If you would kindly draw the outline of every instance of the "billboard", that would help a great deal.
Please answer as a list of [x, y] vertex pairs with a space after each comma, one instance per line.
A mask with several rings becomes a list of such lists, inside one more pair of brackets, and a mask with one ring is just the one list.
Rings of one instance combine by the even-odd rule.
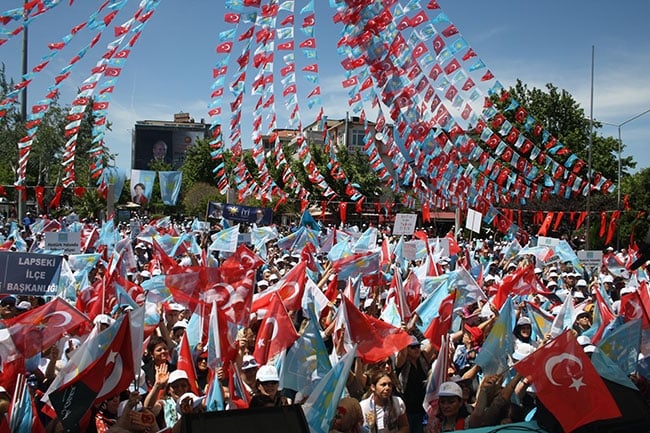
[[136, 123], [133, 140], [132, 155], [132, 169], [149, 170], [151, 161], [162, 161], [171, 165], [174, 170], [178, 170], [184, 161], [187, 149], [196, 143], [198, 139], [205, 138], [207, 131], [207, 125], [200, 123], [176, 124], [172, 123], [164, 124], [142, 124]]

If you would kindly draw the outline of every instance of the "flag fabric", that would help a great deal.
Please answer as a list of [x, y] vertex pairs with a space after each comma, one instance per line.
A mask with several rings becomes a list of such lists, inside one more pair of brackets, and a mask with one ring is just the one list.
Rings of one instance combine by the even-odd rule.
[[37, 307], [15, 317], [4, 321], [6, 327], [16, 348], [25, 358], [29, 358], [51, 347], [66, 333], [73, 334], [75, 330], [85, 327], [90, 323], [87, 317], [63, 299], [55, 298], [54, 300]]
[[224, 229], [212, 235], [212, 243], [208, 248], [209, 252], [214, 250], [227, 252], [234, 253], [236, 250], [238, 241], [238, 237], [240, 228], [239, 224], [234, 226], [227, 229]]
[[273, 294], [276, 293], [279, 295], [288, 311], [293, 311], [301, 308], [301, 302], [304, 292], [306, 281], [306, 262], [300, 262], [295, 266], [280, 280], [273, 286], [261, 293], [253, 295], [252, 311], [255, 312], [266, 309], [270, 306]]
[[591, 355], [590, 359], [594, 367], [600, 376], [603, 378], [634, 390], [639, 390], [630, 379], [629, 375], [623, 372], [619, 366], [600, 350], [595, 350]]
[[[65, 429], [77, 430], [87, 421], [92, 407], [96, 402], [105, 400], [126, 389], [135, 378], [133, 361], [135, 357], [132, 351], [133, 346], [130, 333], [129, 315], [124, 315], [108, 328], [89, 337], [74, 353], [72, 357], [62, 369], [45, 394]], [[143, 344], [141, 339], [138, 344]]]
[[621, 413], [614, 399], [603, 381], [571, 331], [567, 330], [522, 360], [515, 364], [514, 368], [534, 385], [537, 397], [559, 422], [564, 430], [568, 432], [595, 421], [620, 417]]
[[508, 297], [499, 311], [499, 315], [492, 328], [488, 334], [476, 358], [476, 364], [480, 366], [484, 374], [500, 374], [507, 370], [509, 357], [514, 351], [514, 337], [513, 333], [514, 325], [514, 310], [511, 297]]
[[314, 389], [302, 407], [308, 424], [312, 433], [328, 433], [340, 399], [344, 390], [355, 355], [356, 351], [356, 346], [349, 353], [345, 354], [319, 382]]
[[312, 387], [314, 376], [321, 378], [330, 371], [331, 365], [327, 349], [323, 340], [316, 315], [314, 313], [313, 306], [308, 306], [308, 311], [309, 321], [298, 338], [286, 352], [280, 371], [280, 386], [284, 389], [288, 388], [303, 393], [303, 395], [308, 395], [313, 391]]
[[298, 335], [290, 318], [278, 293], [274, 292], [271, 297], [271, 302], [266, 314], [262, 320], [258, 330], [254, 353], [255, 359], [262, 365], [266, 364], [282, 351], [290, 347], [297, 339]]
[[[336, 336], [338, 332], [344, 332], [344, 341], [347, 350], [353, 346], [358, 346], [358, 357], [367, 363], [377, 362], [401, 350], [411, 342], [411, 336], [403, 330], [383, 321], [363, 313], [350, 301], [344, 296], [337, 312], [337, 325], [334, 330]], [[346, 319], [340, 321], [338, 317]]]
[[161, 195], [161, 199], [165, 205], [174, 206], [176, 205], [182, 184], [182, 171], [158, 171]]
[[337, 273], [339, 280], [345, 280], [349, 277], [354, 277], [360, 275], [374, 275], [378, 273], [380, 269], [380, 252], [363, 252], [361, 253], [354, 253], [347, 257], [334, 261], [332, 265]]
[[[430, 342], [434, 349], [439, 350], [438, 346], [442, 336], [447, 334], [451, 328], [453, 319], [453, 312], [456, 295], [455, 290], [448, 294], [446, 288], [441, 286], [435, 293], [437, 297], [431, 296], [431, 307], [435, 307], [436, 303], [438, 305], [436, 313], [432, 316], [430, 321], [422, 321], [429, 324], [422, 333]], [[446, 295], [441, 301], [437, 301], [441, 295]]]
[[642, 320], [638, 319], [634, 319], [619, 326], [612, 332], [603, 338], [598, 344], [599, 349], [616, 363], [623, 372], [627, 374], [632, 374], [636, 369], [641, 341]]
[[185, 371], [187, 374], [191, 392], [198, 396], [202, 395], [198, 388], [195, 363], [187, 334], [186, 332], [181, 338], [180, 347], [178, 354], [178, 359], [176, 365], [176, 369]]
[[427, 378], [425, 389], [425, 397], [423, 401], [423, 408], [431, 419], [437, 413], [438, 401], [438, 393], [439, 387], [443, 382], [447, 381], [449, 362], [449, 340], [448, 335], [443, 335], [441, 342], [439, 345], [440, 348], [439, 355], [434, 362]]
[[31, 393], [24, 374], [20, 374], [17, 380], [17, 385], [12, 398], [11, 408], [9, 414], [9, 419], [10, 431], [13, 433], [44, 433], [45, 429], [38, 414], [38, 410]]

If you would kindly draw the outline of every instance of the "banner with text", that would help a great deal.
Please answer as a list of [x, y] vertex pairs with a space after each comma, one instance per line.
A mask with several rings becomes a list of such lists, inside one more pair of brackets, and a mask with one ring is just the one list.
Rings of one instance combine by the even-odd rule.
[[222, 218], [233, 221], [238, 222], [254, 223], [258, 225], [269, 225], [272, 223], [273, 211], [268, 208], [262, 208], [239, 205], [231, 204], [225, 204], [211, 201], [208, 203], [207, 214], [207, 218], [212, 219], [220, 219]]
[[62, 256], [43, 254], [22, 253], [12, 252], [0, 252], [0, 294], [50, 296], [56, 295], [58, 286], [62, 259]]
[[53, 251], [62, 251], [66, 254], [79, 254], [81, 251], [80, 246], [81, 232], [45, 232], [45, 249]]

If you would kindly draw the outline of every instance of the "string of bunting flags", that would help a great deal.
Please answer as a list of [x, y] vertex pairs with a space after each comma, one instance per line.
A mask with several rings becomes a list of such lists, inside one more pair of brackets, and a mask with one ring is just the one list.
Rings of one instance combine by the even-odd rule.
[[[586, 173], [586, 163], [571, 152], [507, 92], [452, 21], [433, 0], [423, 8], [419, 1], [329, 0], [329, 18], [342, 27], [336, 47], [344, 74], [341, 86], [347, 91], [348, 105], [364, 125], [363, 149], [374, 172], [387, 188], [399, 195], [405, 207], [424, 210], [453, 208], [479, 210], [485, 222], [499, 228], [514, 224], [514, 214], [500, 206], [558, 195], [567, 199], [597, 191], [612, 193], [615, 184], [598, 173]], [[290, 194], [305, 203], [314, 198], [291, 170], [279, 136], [278, 117], [282, 116], [296, 132], [297, 154], [311, 183], [326, 201], [340, 200], [311, 155], [303, 120], [312, 112], [323, 140], [329, 174], [345, 186], [345, 196], [358, 206], [366, 199], [342, 168], [335, 151], [339, 138], [331, 135], [322, 101], [316, 31], [318, 19], [313, 0], [225, 0], [224, 29], [218, 33], [209, 106], [211, 159], [215, 160], [214, 179], [221, 194], [235, 187], [240, 201], [253, 196], [266, 203], [276, 198], [278, 205], [288, 200]], [[103, 167], [107, 119], [112, 93], [135, 44], [161, 0], [142, 0], [129, 18], [113, 28], [115, 38], [109, 42], [77, 92], [67, 116], [63, 188], [75, 187], [75, 154], [80, 124], [92, 99], [92, 175], [101, 191], [106, 189], [111, 177]], [[26, 168], [34, 138], [42, 119], [75, 65], [90, 53], [128, 1], [118, 0], [104, 2], [87, 20], [76, 25], [59, 41], [49, 44], [50, 51], [0, 102], [0, 118], [18, 102], [18, 96], [73, 39], [86, 30], [97, 31], [56, 75], [47, 95], [32, 106], [26, 122], [27, 134], [20, 141], [16, 188], [24, 187]], [[31, 22], [57, 5], [59, 1], [33, 0], [21, 7], [0, 13], [0, 46]], [[249, 94], [253, 99], [251, 149], [258, 173], [253, 177], [243, 160], [242, 111]], [[224, 150], [231, 150], [235, 165], [230, 186], [224, 159]], [[269, 171], [270, 157], [275, 168], [280, 170], [280, 179], [273, 179]], [[374, 124], [366, 119], [369, 107], [377, 113]], [[265, 151], [264, 140], [271, 144], [271, 152]], [[275, 98], [282, 93], [282, 104]], [[244, 90], [250, 81], [250, 93]]]

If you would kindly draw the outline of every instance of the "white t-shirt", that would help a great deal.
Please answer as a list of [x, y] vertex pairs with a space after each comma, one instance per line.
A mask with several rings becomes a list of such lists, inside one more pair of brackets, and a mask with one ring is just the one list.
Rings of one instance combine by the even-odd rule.
[[[394, 419], [388, 418], [392, 426], [390, 429], [385, 425], [384, 406], [380, 406], [375, 404], [373, 396], [370, 397], [361, 401], [360, 404], [362, 410], [364, 421], [364, 427], [368, 428], [370, 432], [380, 431], [386, 429], [392, 432], [398, 431], [397, 420], [398, 417], [406, 413], [405, 403], [400, 397], [396, 396], [391, 397], [394, 410]], [[377, 425], [375, 430], [372, 426], [372, 418], [374, 415]]]

